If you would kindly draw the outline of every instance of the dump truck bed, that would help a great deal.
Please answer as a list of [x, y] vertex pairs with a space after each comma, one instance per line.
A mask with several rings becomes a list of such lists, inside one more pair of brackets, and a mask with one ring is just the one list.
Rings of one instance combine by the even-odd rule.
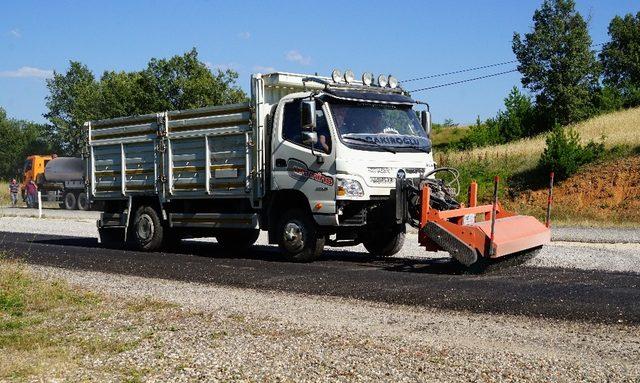
[[149, 194], [158, 195], [163, 200], [185, 198], [245, 197], [252, 189], [251, 177], [253, 165], [251, 111], [248, 103], [210, 107], [91, 122], [87, 123], [90, 153], [90, 164], [87, 175], [91, 181], [91, 195], [97, 199], [121, 199], [132, 195]]

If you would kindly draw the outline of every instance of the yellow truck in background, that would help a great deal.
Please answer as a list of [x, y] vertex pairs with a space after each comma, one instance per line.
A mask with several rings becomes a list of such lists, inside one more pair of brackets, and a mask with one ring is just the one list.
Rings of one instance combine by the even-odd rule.
[[89, 201], [87, 197], [84, 179], [84, 164], [82, 158], [66, 157], [59, 157], [54, 154], [49, 155], [34, 155], [28, 156], [24, 164], [22, 175], [21, 189], [23, 200], [25, 197], [26, 186], [32, 179], [42, 193], [44, 199], [49, 200], [60, 201], [60, 206], [68, 210], [72, 210], [76, 209], [85, 210], [89, 209]]

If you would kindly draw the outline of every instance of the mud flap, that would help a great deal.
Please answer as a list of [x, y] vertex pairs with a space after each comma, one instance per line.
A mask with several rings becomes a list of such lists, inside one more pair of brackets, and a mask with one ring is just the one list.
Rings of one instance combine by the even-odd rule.
[[474, 248], [461, 241], [446, 229], [434, 222], [428, 222], [423, 229], [430, 239], [443, 249], [451, 254], [457, 261], [466, 266], [470, 266], [476, 262], [478, 258], [477, 253]]

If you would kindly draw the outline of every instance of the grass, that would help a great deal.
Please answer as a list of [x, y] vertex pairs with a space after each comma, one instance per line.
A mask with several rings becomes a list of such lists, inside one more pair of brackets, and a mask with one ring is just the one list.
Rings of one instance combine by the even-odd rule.
[[100, 299], [90, 293], [74, 291], [61, 281], [41, 281], [32, 278], [21, 264], [15, 261], [3, 259], [0, 263], [0, 349], [3, 356], [0, 360], [0, 379], [24, 379], [40, 373], [46, 369], [53, 372], [53, 377], [65, 369], [75, 366], [74, 361], [88, 352], [95, 353], [95, 348], [86, 347], [74, 337], [65, 337], [60, 334], [72, 333], [74, 329], [73, 320], [96, 309], [100, 304]]
[[[40, 277], [25, 264], [6, 257], [0, 259], [0, 381], [110, 381], [127, 382], [189, 380], [251, 380], [244, 376], [242, 359], [225, 358], [245, 342], [249, 345], [266, 343], [267, 350], [275, 347], [274, 355], [282, 353], [282, 344], [300, 344], [297, 338], [310, 336], [310, 332], [304, 327], [278, 325], [270, 317], [252, 318], [240, 313], [222, 311], [218, 313], [192, 311], [184, 307], [148, 298], [135, 298], [92, 293], [70, 285], [63, 280]], [[255, 357], [254, 350], [243, 350], [248, 357]], [[212, 379], [203, 379], [208, 374]], [[210, 363], [211, 358], [219, 362]]]
[[431, 133], [431, 138], [433, 147], [435, 151], [440, 151], [447, 150], [450, 144], [454, 144], [458, 142], [468, 134], [469, 128], [468, 126], [446, 127], [435, 127]]
[[[177, 306], [155, 301], [150, 299], [117, 301], [69, 286], [65, 281], [51, 280], [34, 277], [21, 262], [0, 255], [0, 356], [0, 381], [13, 380], [21, 381], [32, 380], [45, 381], [66, 380], [69, 372], [91, 369], [91, 360], [108, 360], [126, 352], [134, 352], [145, 341], [152, 336], [146, 332], [138, 333], [135, 322], [140, 316], [147, 315], [153, 317]], [[144, 381], [144, 370], [119, 362], [114, 367], [103, 363], [96, 371], [91, 371], [90, 376], [115, 376], [117, 381]], [[123, 317], [128, 321], [133, 321], [134, 325], [124, 326], [120, 324]]]
[[10, 202], [9, 183], [5, 181], [0, 181], [0, 206], [6, 206], [10, 204]]
[[[479, 186], [479, 197], [485, 201], [489, 201], [492, 191], [493, 178], [496, 174], [501, 180], [500, 198], [504, 200], [528, 189], [539, 189], [546, 188], [549, 175], [538, 168], [538, 161], [544, 149], [546, 134], [535, 137], [516, 141], [507, 144], [492, 146], [465, 151], [434, 151], [435, 159], [439, 166], [450, 166], [459, 169], [461, 174], [461, 193], [465, 193], [472, 179], [477, 181]], [[572, 126], [580, 133], [583, 143], [592, 140], [599, 141], [604, 137], [606, 152], [600, 162], [602, 163], [630, 156], [640, 155], [640, 107], [595, 117]], [[598, 223], [598, 215], [586, 215], [557, 205], [555, 214], [568, 224], [585, 222]]]
[[[583, 142], [605, 138], [605, 146], [610, 149], [620, 145], [640, 146], [640, 107], [594, 117], [594, 118], [571, 126], [580, 133]], [[537, 161], [545, 146], [546, 133], [535, 137], [516, 141], [501, 145], [485, 147], [462, 152], [454, 152], [447, 154], [449, 161], [458, 162], [474, 159], [479, 159], [495, 157], [513, 157]]]

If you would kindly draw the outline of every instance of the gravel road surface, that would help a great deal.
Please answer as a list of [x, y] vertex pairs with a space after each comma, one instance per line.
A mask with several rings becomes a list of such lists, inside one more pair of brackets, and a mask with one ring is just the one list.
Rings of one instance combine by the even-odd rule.
[[[180, 253], [146, 253], [102, 248], [97, 242], [94, 216], [65, 216], [63, 220], [8, 216], [0, 217], [0, 250], [26, 260], [32, 270], [46, 277], [66, 279], [74, 285], [117, 297], [130, 298], [150, 297], [178, 304], [199, 315], [186, 316], [180, 331], [171, 331], [159, 357], [156, 344], [142, 345], [135, 355], [122, 353], [123, 362], [152, 366], [150, 379], [160, 381], [225, 380], [308, 381], [640, 381], [640, 243], [586, 243], [566, 230], [563, 239], [544, 248], [541, 254], [526, 265], [485, 275], [462, 275], [443, 253], [424, 253], [411, 233], [401, 254], [388, 260], [369, 260], [361, 246], [345, 250], [328, 249], [323, 260], [308, 264], [282, 262], [275, 247], [267, 245], [264, 236], [250, 253], [227, 254], [211, 239], [185, 241]], [[619, 242], [614, 235], [630, 238], [638, 232], [626, 230], [610, 235], [605, 242]], [[189, 368], [175, 369], [177, 362]]]
[[[351, 299], [233, 288], [223, 286], [38, 266], [32, 266], [32, 270], [46, 277], [63, 278], [75, 285], [119, 298], [152, 298], [176, 303], [185, 309], [169, 317], [172, 324], [179, 318], [184, 318], [170, 330], [160, 321], [147, 318], [148, 324], [120, 323], [132, 335], [138, 333], [146, 339], [134, 351], [121, 353], [112, 360], [95, 361], [97, 365], [135, 365], [148, 371], [145, 381], [257, 381], [332, 382], [372, 381], [379, 382], [500, 382], [636, 381], [640, 376], [640, 333], [637, 326], [622, 324], [611, 325], [553, 320], [507, 315], [470, 314], [462, 312], [380, 303]], [[91, 380], [93, 375], [87, 374], [76, 380]]]
[[[628, 228], [601, 228], [579, 227], [554, 227], [552, 231], [552, 240], [557, 241], [591, 243], [636, 243], [640, 244], [640, 229]], [[55, 208], [45, 208], [43, 211], [43, 218], [78, 220], [82, 221], [87, 220], [95, 221], [99, 218], [100, 212], [94, 211], [67, 210]], [[0, 207], [0, 217], [23, 217], [38, 218], [38, 209]], [[409, 228], [411, 232], [414, 228]]]
[[323, 260], [305, 264], [285, 262], [279, 256], [277, 248], [267, 245], [265, 237], [247, 254], [229, 254], [210, 241], [184, 241], [179, 253], [146, 253], [102, 248], [97, 242], [95, 224], [91, 219], [82, 221], [4, 217], [0, 221], [0, 249], [10, 250], [32, 263], [69, 268], [150, 277], [299, 293], [329, 295], [383, 302], [485, 313], [511, 314], [612, 323], [640, 323], [640, 244], [589, 244], [570, 242], [558, 242], [546, 247], [542, 253], [528, 264], [486, 275], [466, 275], [450, 261], [446, 253], [427, 253], [417, 245], [415, 235], [409, 235], [406, 246], [399, 255], [387, 260], [370, 260], [361, 246], [350, 249], [327, 249]]

